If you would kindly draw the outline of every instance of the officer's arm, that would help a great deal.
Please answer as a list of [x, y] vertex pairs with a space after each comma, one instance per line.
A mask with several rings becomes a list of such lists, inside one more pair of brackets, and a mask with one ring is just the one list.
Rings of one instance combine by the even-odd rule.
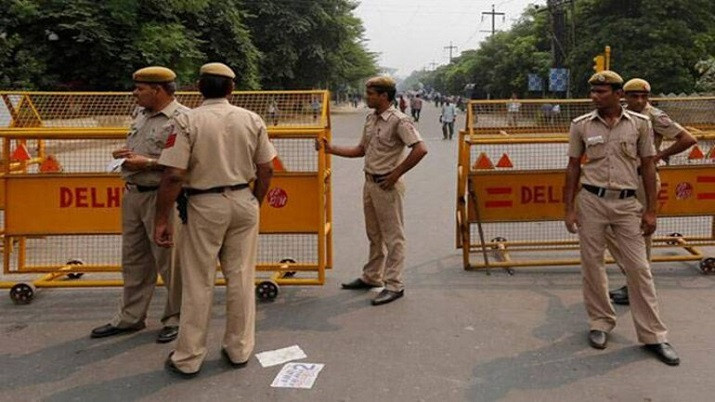
[[691, 133], [684, 129], [675, 136], [675, 140], [672, 145], [665, 149], [659, 152], [656, 157], [656, 162], [659, 160], [666, 160], [670, 157], [678, 154], [686, 150], [697, 143], [696, 139]]
[[186, 174], [186, 170], [173, 167], [165, 166], [163, 171], [157, 196], [156, 211], [155, 221], [160, 221], [166, 223], [170, 221], [171, 212], [175, 202], [178, 197], [183, 185]]
[[641, 171], [644, 188], [646, 196], [646, 212], [656, 213], [656, 202], [657, 198], [656, 181], [655, 156], [649, 157], [641, 157]]
[[363, 145], [359, 144], [356, 146], [349, 147], [345, 146], [338, 146], [332, 145], [326, 138], [322, 138], [322, 145], [324, 148], [326, 153], [332, 154], [338, 156], [352, 158], [363, 157], [365, 154], [365, 149]]
[[273, 174], [273, 161], [261, 164], [257, 164], [257, 169], [256, 173], [257, 177], [254, 183], [253, 193], [259, 203], [262, 203], [269, 188], [270, 184]]
[[403, 175], [415, 166], [427, 155], [428, 151], [426, 146], [423, 141], [420, 141], [413, 145], [412, 144], [411, 150], [407, 157], [397, 166], [393, 172], [397, 174], [397, 178]]
[[574, 200], [577, 192], [581, 171], [581, 158], [569, 157], [568, 164], [566, 170], [566, 174], [564, 194], [565, 210], [567, 214], [575, 211]]

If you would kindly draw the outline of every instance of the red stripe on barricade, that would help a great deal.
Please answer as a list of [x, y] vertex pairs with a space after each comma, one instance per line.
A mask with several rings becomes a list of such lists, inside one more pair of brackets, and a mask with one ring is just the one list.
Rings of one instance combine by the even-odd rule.
[[506, 208], [514, 206], [512, 201], [486, 201], [485, 203], [485, 207], [488, 208]]

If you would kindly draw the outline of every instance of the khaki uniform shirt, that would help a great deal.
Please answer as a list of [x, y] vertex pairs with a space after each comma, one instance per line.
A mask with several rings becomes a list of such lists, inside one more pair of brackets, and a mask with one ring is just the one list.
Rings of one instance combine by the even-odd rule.
[[265, 124], [258, 114], [230, 104], [226, 98], [204, 100], [201, 106], [173, 119], [169, 125], [170, 134], [158, 163], [162, 165], [187, 170], [186, 187], [201, 190], [216, 187], [249, 183], [256, 179], [256, 165], [271, 162], [277, 154], [275, 149], [269, 140]]
[[[174, 99], [172, 102], [159, 112], [152, 113], [141, 107], [136, 108], [133, 114], [133, 121], [126, 142], [126, 147], [135, 153], [153, 158], [158, 158], [164, 148], [169, 134], [164, 126], [168, 123], [170, 119], [191, 110]], [[121, 175], [124, 181], [134, 184], [145, 186], [157, 186], [160, 181], [162, 173], [158, 170], [146, 171], [133, 171], [122, 168]]]
[[570, 136], [568, 156], [574, 158], [580, 158], [585, 152], [587, 160], [582, 167], [581, 183], [615, 190], [632, 189], [637, 189], [640, 179], [637, 172], [641, 157], [650, 157], [656, 154], [651, 123], [647, 116], [623, 109], [622, 114], [616, 122], [613, 127], [609, 127], [604, 119], [595, 111], [574, 119], [570, 128]]
[[663, 111], [648, 104], [642, 112], [642, 113], [650, 118], [655, 136], [654, 142], [656, 151], [659, 151], [664, 138], [673, 139], [685, 129], [681, 125], [674, 121]]
[[410, 118], [393, 107], [391, 107], [381, 114], [372, 113], [367, 116], [360, 144], [365, 149], [364, 166], [365, 172], [372, 174], [386, 174], [391, 172], [402, 162], [405, 146], [410, 147], [423, 140]]

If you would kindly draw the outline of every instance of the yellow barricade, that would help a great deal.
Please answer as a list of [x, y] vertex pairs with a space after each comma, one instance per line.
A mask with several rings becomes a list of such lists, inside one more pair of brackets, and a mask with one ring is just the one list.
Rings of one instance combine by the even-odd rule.
[[[589, 99], [519, 99], [515, 101], [509, 100], [487, 100], [470, 102], [467, 111], [467, 131], [473, 135], [493, 135], [538, 134], [542, 135], [567, 133], [571, 120], [593, 110], [593, 105]], [[669, 116], [694, 133], [715, 130], [715, 97], [690, 97], [686, 98], [651, 98], [651, 104], [665, 111]]]
[[[503, 268], [509, 271], [514, 267], [579, 265], [578, 238], [566, 231], [563, 221], [564, 214], [563, 191], [567, 159], [568, 136], [562, 133], [551, 135], [523, 132], [530, 135], [503, 135], [470, 134], [468, 121], [468, 129], [460, 133], [458, 169], [457, 208], [457, 247], [462, 249], [464, 269]], [[671, 158], [668, 165], [658, 167], [662, 183], [658, 198], [658, 228], [654, 238], [652, 262], [699, 261], [699, 267], [703, 273], [715, 273], [715, 258], [705, 256], [701, 247], [715, 245], [715, 134], [697, 133], [698, 144], [687, 151]], [[607, 263], [613, 263], [613, 258], [607, 257]]]
[[[0, 194], [3, 204], [3, 270], [5, 274], [46, 273], [44, 277], [28, 283], [0, 282], [0, 287], [11, 288], [11, 297], [18, 303], [30, 302], [36, 287], [94, 287], [123, 285], [115, 273], [121, 270], [121, 202], [124, 185], [118, 174], [105, 172], [113, 150], [123, 146], [135, 105], [131, 93], [68, 93], [0, 92], [5, 106], [0, 105], [0, 136], [3, 140], [2, 175], [0, 179]], [[258, 262], [257, 271], [271, 273], [256, 279], [256, 292], [259, 299], [272, 300], [278, 295], [278, 285], [323, 285], [325, 280], [325, 270], [332, 267], [332, 221], [331, 168], [329, 155], [314, 149], [315, 138], [331, 137], [329, 103], [329, 93], [325, 91], [274, 91], [270, 92], [234, 92], [230, 102], [263, 115], [271, 139], [280, 156], [274, 161], [275, 174], [261, 211]], [[186, 106], [195, 107], [202, 101], [199, 93], [177, 93], [178, 100]], [[92, 273], [92, 279], [77, 280], [85, 273]]]

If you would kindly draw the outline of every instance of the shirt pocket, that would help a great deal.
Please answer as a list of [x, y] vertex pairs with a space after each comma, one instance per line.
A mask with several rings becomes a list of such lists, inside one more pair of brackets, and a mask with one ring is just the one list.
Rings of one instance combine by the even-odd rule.
[[591, 136], [585, 138], [586, 151], [585, 149], [586, 156], [589, 161], [593, 161], [597, 160], [602, 159], [606, 156], [606, 144], [605, 139], [601, 136]]
[[621, 152], [626, 158], [634, 160], [638, 158], [637, 142], [638, 138], [637, 135], [625, 135], [621, 137], [620, 146]]

